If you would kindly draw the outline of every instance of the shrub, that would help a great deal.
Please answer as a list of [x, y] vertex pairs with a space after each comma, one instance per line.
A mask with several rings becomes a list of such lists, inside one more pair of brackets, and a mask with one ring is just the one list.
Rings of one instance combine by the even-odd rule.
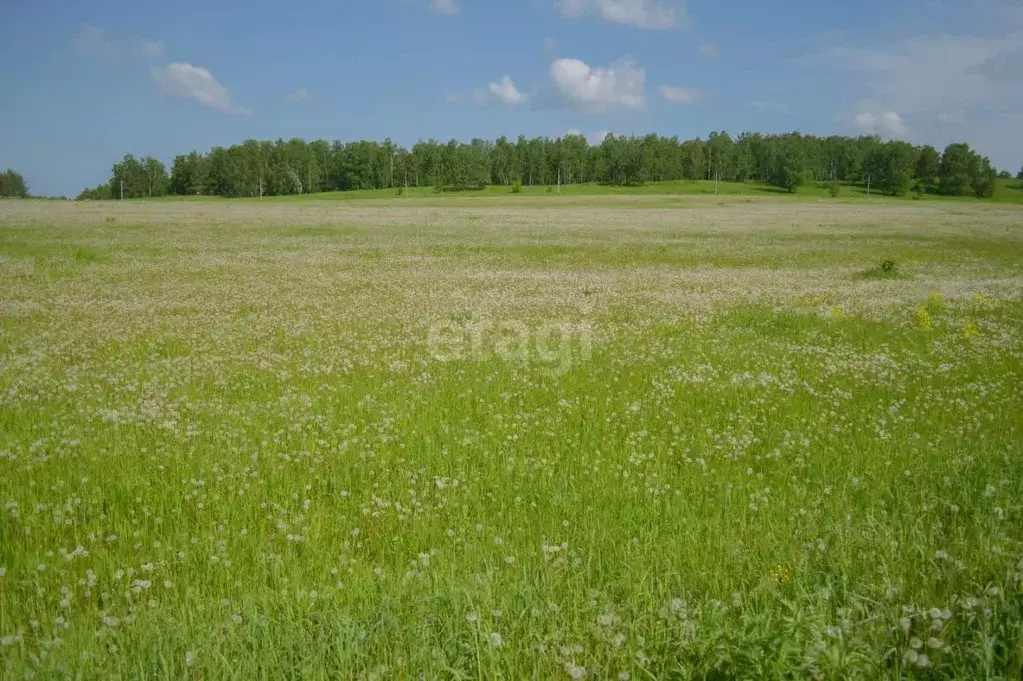
[[855, 278], [859, 279], [874, 280], [884, 280], [905, 279], [909, 278], [899, 267], [896, 261], [889, 259], [885, 259], [868, 269], [861, 271], [856, 274]]
[[522, 183], [518, 180], [514, 180], [511, 185], [511, 192], [515, 194], [521, 193], [522, 189]]
[[833, 181], [828, 184], [828, 188], [829, 194], [832, 198], [836, 198], [840, 195], [841, 189], [840, 185], [837, 181]]

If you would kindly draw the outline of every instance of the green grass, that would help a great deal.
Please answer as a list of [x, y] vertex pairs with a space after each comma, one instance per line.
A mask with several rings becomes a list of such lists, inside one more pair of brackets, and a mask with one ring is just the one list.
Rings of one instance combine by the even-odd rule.
[[[1013, 207], [919, 202], [854, 206], [767, 201], [633, 211], [632, 199], [608, 197], [607, 207], [443, 209], [424, 202], [324, 207], [325, 202], [223, 202], [4, 206], [0, 211], [0, 648], [0, 677], [27, 678], [337, 679], [362, 678], [856, 679], [1018, 678], [1023, 664], [1023, 321], [1020, 214]], [[899, 277], [858, 275], [886, 258], [897, 261]]]
[[[433, 187], [413, 187], [392, 189], [327, 192], [309, 195], [294, 195], [244, 200], [284, 201], [393, 199], [410, 198], [442, 201], [459, 198], [505, 197], [509, 199], [547, 197], [553, 200], [576, 197], [657, 196], [720, 196], [725, 198], [740, 197], [769, 197], [781, 199], [813, 198], [839, 202], [871, 199], [879, 202], [918, 200], [912, 193], [899, 197], [883, 196], [875, 191], [868, 196], [864, 186], [843, 183], [840, 196], [836, 198], [830, 197], [827, 183], [806, 183], [793, 194], [764, 182], [716, 182], [709, 180], [651, 182], [640, 185], [624, 187], [592, 183], [552, 187], [550, 192], [546, 186], [523, 186], [520, 194], [513, 194], [509, 186], [489, 186], [481, 190], [436, 192]], [[1023, 204], [1023, 185], [1020, 181], [999, 179], [993, 199], [978, 199], [974, 197], [948, 197], [935, 194], [924, 195], [919, 201], [989, 202]], [[219, 197], [190, 197], [168, 196], [157, 200], [164, 201], [217, 201]]]

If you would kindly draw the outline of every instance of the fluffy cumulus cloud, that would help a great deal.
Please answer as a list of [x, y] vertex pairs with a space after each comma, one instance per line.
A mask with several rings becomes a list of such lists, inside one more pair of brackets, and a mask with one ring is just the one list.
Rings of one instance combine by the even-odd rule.
[[555, 87], [562, 98], [569, 103], [591, 113], [615, 109], [645, 109], [647, 102], [645, 92], [645, 70], [630, 59], [619, 60], [607, 67], [591, 67], [579, 59], [559, 59], [551, 64], [550, 75]]
[[563, 17], [573, 19], [594, 15], [606, 22], [629, 25], [639, 28], [655, 30], [689, 26], [690, 22], [683, 5], [677, 4], [670, 4], [661, 0], [557, 0], [556, 6]]
[[660, 91], [664, 99], [673, 103], [688, 104], [697, 102], [701, 100], [705, 97], [704, 93], [696, 89], [664, 85], [660, 87]]
[[456, 15], [460, 14], [461, 10], [457, 0], [431, 0], [430, 8], [433, 11], [440, 14]]
[[196, 101], [200, 104], [226, 114], [249, 115], [248, 110], [232, 102], [228, 89], [218, 82], [207, 69], [186, 63], [173, 63], [163, 68], [151, 67], [150, 72], [152, 78], [169, 96]]
[[868, 135], [877, 135], [883, 138], [892, 139], [905, 138], [909, 132], [901, 115], [891, 110], [877, 113], [867, 112], [859, 112], [853, 119], [853, 124], [858, 132]]
[[500, 81], [489, 84], [489, 91], [500, 101], [509, 106], [519, 106], [528, 103], [528, 96], [520, 92], [510, 77], [506, 75]]

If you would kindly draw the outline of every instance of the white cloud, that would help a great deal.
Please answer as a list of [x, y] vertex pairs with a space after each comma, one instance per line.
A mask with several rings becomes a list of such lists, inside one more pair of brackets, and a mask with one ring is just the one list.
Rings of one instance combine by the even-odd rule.
[[556, 7], [564, 18], [576, 19], [592, 14], [599, 16], [605, 22], [629, 25], [643, 29], [669, 29], [677, 26], [687, 27], [691, 24], [683, 5], [673, 5], [661, 0], [557, 0]]
[[445, 95], [445, 101], [449, 104], [456, 104], [460, 103], [461, 99], [459, 96], [446, 90]]
[[519, 91], [510, 77], [506, 75], [498, 82], [488, 84], [491, 93], [505, 104], [509, 106], [519, 106], [528, 102], [529, 97]]
[[302, 102], [311, 100], [311, 93], [305, 89], [296, 89], [296, 90], [286, 95], [285, 98], [287, 101], [298, 102]]
[[176, 98], [193, 100], [202, 105], [227, 114], [250, 115], [248, 110], [232, 102], [228, 89], [219, 83], [207, 69], [186, 63], [173, 63], [163, 68], [150, 67], [151, 78], [159, 84], [166, 94]]
[[[985, 13], [985, 7], [975, 5], [969, 19], [962, 22], [976, 29], [987, 19], [987, 33], [970, 35], [946, 33], [920, 36], [879, 45], [833, 47], [822, 57], [851, 75], [843, 76], [843, 88], [860, 102], [852, 111], [894, 111], [914, 122], [911, 132], [913, 142], [928, 143], [940, 148], [951, 141], [965, 140], [1000, 166], [1015, 163], [1023, 154], [1023, 136], [1019, 135], [1023, 96], [1020, 80], [1023, 66], [1023, 10], [1017, 14], [997, 12]], [[961, 14], [963, 10], [948, 4], [949, 12]]]
[[908, 133], [908, 129], [901, 115], [894, 111], [887, 110], [877, 114], [869, 112], [859, 112], [853, 119], [853, 124], [857, 131], [866, 135], [878, 135], [883, 138], [892, 139], [904, 138]]
[[645, 91], [645, 70], [630, 59], [619, 60], [607, 67], [591, 67], [578, 59], [558, 59], [551, 64], [550, 75], [557, 89], [564, 99], [588, 112], [598, 112], [616, 108], [631, 109], [645, 109], [647, 105]]
[[720, 50], [717, 44], [713, 42], [706, 42], [699, 45], [698, 48], [699, 53], [704, 56], [710, 58], [716, 58], [720, 56]]
[[893, 110], [910, 113], [962, 110], [974, 105], [995, 103], [1003, 108], [1016, 108], [1023, 103], [1023, 89], [1004, 86], [1005, 66], [1011, 63], [1017, 50], [1023, 49], [1023, 32], [1018, 31], [1007, 35], [982, 37], [945, 35], [907, 40], [878, 49], [835, 47], [827, 54], [841, 66], [865, 75], [865, 85], [871, 96]]
[[432, 11], [440, 14], [457, 15], [461, 13], [461, 10], [457, 0], [432, 0], [430, 7]]
[[770, 101], [753, 101], [748, 103], [749, 107], [763, 111], [780, 114], [788, 114], [790, 110], [788, 106], [782, 103]]
[[162, 41], [144, 40], [142, 43], [142, 48], [144, 55], [152, 57], [163, 57], [166, 51], [166, 46]]
[[574, 129], [570, 129], [564, 134], [567, 136], [580, 136], [583, 134], [580, 130], [576, 129], [572, 128]]
[[81, 27], [72, 40], [72, 46], [81, 56], [114, 60], [119, 57], [119, 51], [116, 45], [108, 39], [104, 29], [93, 25], [88, 24]]
[[690, 104], [701, 100], [706, 96], [700, 90], [675, 86], [664, 85], [660, 87], [660, 91], [665, 100], [674, 103]]
[[[843, 44], [807, 59], [815, 65], [827, 64], [847, 72], [840, 75], [843, 91], [857, 104], [846, 109], [853, 112], [895, 111], [912, 122], [912, 141], [941, 147], [952, 141], [967, 141], [999, 166], [1016, 164], [1023, 155], [1023, 125], [1023, 86], [1023, 5], [1016, 0], [977, 0], [973, 2], [930, 2], [928, 9], [948, 27], [945, 32], [865, 45]], [[827, 73], [829, 81], [837, 76]], [[852, 124], [851, 115], [844, 120]]]

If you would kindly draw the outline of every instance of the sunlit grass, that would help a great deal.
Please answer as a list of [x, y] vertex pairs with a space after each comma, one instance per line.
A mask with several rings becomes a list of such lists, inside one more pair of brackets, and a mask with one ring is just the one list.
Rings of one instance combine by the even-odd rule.
[[[886, 196], [856, 183], [842, 183], [840, 197], [831, 198], [827, 182], [807, 182], [792, 193], [763, 181], [729, 182], [716, 182], [712, 180], [694, 180], [654, 181], [628, 186], [607, 185], [596, 183], [553, 185], [522, 186], [519, 193], [513, 193], [510, 186], [492, 185], [476, 190], [439, 192], [432, 186], [325, 192], [311, 194], [239, 199], [245, 201], [273, 202], [278, 201], [339, 200], [424, 199], [451, 204], [452, 199], [506, 198], [511, 205], [536, 205], [537, 200], [544, 200], [541, 205], [562, 204], [573, 199], [595, 199], [624, 196], [647, 197], [715, 197], [724, 200], [770, 198], [776, 200], [817, 199], [835, 203], [858, 203], [866, 200], [881, 203], [912, 201], [954, 203], [998, 203], [1023, 204], [1023, 181], [998, 179], [994, 196], [989, 199], [978, 199], [972, 196], [957, 197], [928, 194], [918, 197], [912, 193], [897, 197]], [[154, 200], [158, 202], [218, 202], [224, 200], [218, 197], [165, 196]]]
[[[959, 215], [927, 201], [869, 208], [762, 202], [633, 211], [627, 201], [606, 208], [512, 209], [503, 203], [453, 211], [425, 202], [348, 207], [319, 202], [254, 206], [242, 202], [0, 207], [0, 590], [0, 676], [46, 678], [1016, 678], [1023, 663], [1023, 478], [1018, 459], [1023, 447], [1023, 318], [1020, 215], [1012, 209], [963, 204]], [[901, 276], [862, 276], [890, 258]]]

